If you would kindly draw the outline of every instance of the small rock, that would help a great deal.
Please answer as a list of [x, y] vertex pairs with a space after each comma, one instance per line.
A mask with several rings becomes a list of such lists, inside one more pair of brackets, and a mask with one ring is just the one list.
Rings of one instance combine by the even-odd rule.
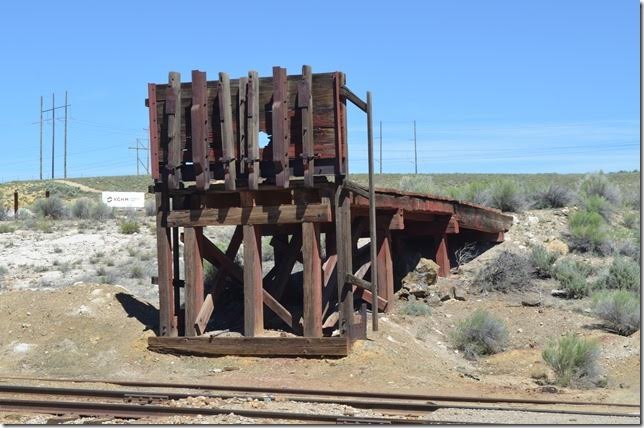
[[240, 370], [240, 368], [239, 367], [231, 366], [225, 366], [224, 368], [223, 366], [223, 371], [233, 371]]
[[551, 291], [551, 295], [554, 297], [567, 298], [568, 296], [568, 292], [565, 290], [554, 289]]
[[555, 387], [551, 385], [545, 385], [547, 386], [542, 386], [540, 389], [541, 392], [548, 393], [558, 393], [558, 389]]
[[442, 303], [441, 299], [436, 294], [432, 294], [429, 298], [427, 302], [429, 305], [430, 306], [440, 306]]
[[452, 287], [452, 294], [454, 299], [460, 301], [466, 301], [465, 290], [459, 287]]
[[524, 306], [529, 307], [536, 307], [541, 306], [542, 303], [540, 298], [538, 297], [540, 296], [526, 296], [521, 300], [521, 304]]

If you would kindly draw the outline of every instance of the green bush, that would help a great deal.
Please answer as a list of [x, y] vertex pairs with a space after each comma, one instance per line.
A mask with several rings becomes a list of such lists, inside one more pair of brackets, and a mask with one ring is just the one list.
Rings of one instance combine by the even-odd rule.
[[400, 313], [404, 315], [415, 316], [427, 316], [431, 315], [431, 308], [425, 303], [421, 301], [412, 300], [407, 302], [402, 305], [400, 309]]
[[15, 227], [9, 224], [3, 224], [5, 223], [1, 224], [0, 225], [0, 234], [5, 233], [12, 233], [15, 231]]
[[552, 182], [546, 189], [536, 192], [533, 196], [533, 207], [538, 209], [555, 208], [561, 208], [569, 205], [573, 201], [575, 200], [576, 195], [568, 188]]
[[582, 199], [582, 205], [587, 212], [597, 213], [606, 220], [609, 221], [613, 212], [613, 207], [608, 200], [601, 196], [597, 195], [593, 195], [591, 196], [587, 196]]
[[92, 219], [98, 220], [102, 220], [109, 219], [114, 217], [114, 209], [108, 206], [101, 201], [100, 201], [92, 205], [90, 215]]
[[532, 282], [530, 273], [531, 269], [530, 263], [527, 258], [522, 255], [505, 250], [500, 253], [497, 257], [486, 264], [480, 269], [473, 281], [473, 285], [477, 287], [482, 291], [497, 291], [506, 292], [514, 290], [524, 290], [532, 286]]
[[489, 201], [488, 187], [484, 182], [474, 181], [463, 186], [451, 188], [448, 193], [450, 197], [463, 201], [470, 202], [481, 205], [487, 205]]
[[639, 293], [640, 291], [640, 266], [638, 262], [624, 257], [615, 257], [612, 262], [607, 271], [598, 281], [598, 288], [609, 289], [627, 290]]
[[506, 326], [502, 321], [495, 318], [490, 314], [484, 310], [478, 309], [469, 317], [458, 323], [452, 335], [452, 339], [456, 348], [463, 352], [464, 356], [469, 359], [475, 359], [480, 356], [493, 354], [501, 351], [507, 342], [508, 335]]
[[580, 193], [586, 196], [599, 196], [604, 198], [613, 204], [618, 204], [620, 201], [620, 192], [618, 188], [610, 182], [607, 176], [601, 172], [587, 175], [581, 182], [579, 186]]
[[67, 208], [64, 203], [59, 197], [55, 196], [51, 196], [48, 198], [40, 199], [35, 202], [33, 208], [35, 212], [39, 215], [43, 217], [47, 217], [55, 220], [64, 218], [68, 216], [68, 212]]
[[629, 229], [638, 228], [640, 219], [639, 218], [639, 213], [635, 212], [628, 212], [623, 215], [623, 220], [622, 220], [624, 227], [628, 228]]
[[573, 248], [583, 252], [594, 251], [602, 253], [607, 251], [605, 249], [609, 244], [605, 222], [599, 213], [582, 210], [570, 214], [568, 218], [568, 224], [570, 236], [570, 243]]
[[140, 227], [137, 221], [135, 220], [126, 220], [121, 223], [120, 222], [119, 229], [120, 233], [125, 234], [132, 234], [137, 233], [140, 231]]
[[434, 185], [431, 177], [424, 175], [405, 175], [400, 178], [398, 186], [400, 190], [410, 192], [428, 194], [436, 194], [438, 189]]
[[499, 180], [494, 182], [493, 182], [489, 188], [487, 196], [487, 203], [484, 205], [499, 209], [505, 212], [518, 212], [522, 211], [526, 204], [523, 195], [523, 191], [515, 181], [507, 180]]
[[537, 275], [542, 278], [548, 278], [552, 276], [553, 270], [553, 265], [559, 256], [555, 253], [550, 253], [544, 246], [540, 245], [535, 245], [532, 249], [530, 256], [530, 261], [535, 269]]
[[578, 299], [588, 295], [589, 291], [589, 285], [587, 281], [587, 278], [591, 271], [590, 267], [586, 264], [568, 259], [563, 259], [554, 264], [554, 277], [559, 281], [561, 288], [567, 292], [568, 298]]
[[72, 207], [72, 214], [74, 218], [81, 219], [89, 219], [91, 215], [91, 211], [92, 201], [87, 198], [80, 198], [75, 201]]
[[567, 334], [558, 340], [549, 343], [542, 353], [542, 358], [552, 369], [555, 372], [557, 384], [564, 386], [584, 386], [594, 382], [599, 374], [598, 364], [599, 352], [599, 347], [595, 341], [579, 338], [572, 334]]
[[639, 329], [640, 319], [640, 300], [638, 295], [632, 292], [621, 290], [605, 292], [598, 293], [593, 296], [593, 313], [605, 322], [605, 327], [621, 335], [627, 336], [633, 333]]

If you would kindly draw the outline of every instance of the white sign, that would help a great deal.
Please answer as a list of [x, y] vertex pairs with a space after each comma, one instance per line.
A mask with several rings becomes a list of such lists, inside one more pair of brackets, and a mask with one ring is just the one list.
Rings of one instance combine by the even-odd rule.
[[144, 192], [102, 192], [102, 201], [110, 207], [121, 208], [144, 208]]

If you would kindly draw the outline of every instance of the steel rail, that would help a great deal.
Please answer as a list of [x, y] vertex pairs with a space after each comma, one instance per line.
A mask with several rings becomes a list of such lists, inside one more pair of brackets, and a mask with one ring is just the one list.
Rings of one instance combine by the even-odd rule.
[[280, 419], [337, 423], [339, 421], [346, 422], [353, 421], [357, 423], [404, 424], [428, 424], [463, 423], [457, 422], [394, 418], [383, 418], [357, 417], [342, 415], [272, 411], [224, 408], [173, 407], [167, 406], [89, 402], [44, 400], [29, 400], [0, 398], [0, 411], [22, 411], [30, 413], [65, 414], [71, 413], [80, 416], [107, 416], [119, 418], [135, 418], [186, 415], [191, 416], [201, 415], [212, 416], [232, 413], [239, 416], [269, 419]]
[[0, 375], [0, 379], [78, 383], [100, 383], [136, 387], [168, 388], [227, 391], [254, 393], [271, 393], [301, 395], [372, 398], [432, 401], [485, 403], [505, 403], [528, 404], [593, 406], [616, 407], [640, 407], [640, 404], [628, 403], [609, 403], [585, 401], [554, 400], [503, 397], [484, 397], [397, 393], [375, 392], [364, 392], [341, 390], [324, 390], [276, 387], [243, 386], [237, 385], [221, 385], [190, 383], [155, 382], [143, 381], [134, 381], [110, 379], [84, 379], [62, 378], [38, 378], [7, 376]]

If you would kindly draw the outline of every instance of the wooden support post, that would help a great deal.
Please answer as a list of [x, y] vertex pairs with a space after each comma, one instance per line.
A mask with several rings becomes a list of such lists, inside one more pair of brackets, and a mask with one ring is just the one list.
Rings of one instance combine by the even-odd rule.
[[195, 325], [204, 300], [204, 289], [203, 266], [202, 251], [203, 229], [200, 227], [184, 229], [184, 256], [185, 278], [185, 336], [194, 336], [198, 333], [195, 330]]
[[444, 277], [448, 277], [450, 272], [450, 264], [448, 255], [447, 244], [447, 235], [442, 233], [438, 238], [436, 249], [436, 257], [435, 255], [436, 262], [440, 267], [438, 272], [439, 276]]
[[337, 263], [336, 267], [337, 273], [339, 315], [339, 328], [341, 333], [349, 339], [351, 339], [351, 331], [350, 327], [352, 323], [354, 310], [353, 303], [353, 295], [352, 286], [346, 282], [346, 274], [351, 273], [352, 267], [351, 219], [350, 204], [350, 199], [344, 190], [342, 185], [338, 185], [336, 192], [335, 201], [336, 229]]
[[247, 141], [248, 165], [248, 187], [252, 190], [257, 190], [259, 181], [260, 169], [259, 162], [259, 80], [257, 71], [250, 71], [249, 74], [247, 96], [247, 130], [246, 137]]
[[304, 305], [303, 311], [304, 329], [304, 336], [311, 337], [322, 337], [322, 324], [321, 320], [322, 302], [322, 270], [320, 254], [320, 239], [319, 224], [306, 222], [302, 224], [302, 240], [303, 244], [302, 248], [304, 265], [303, 272], [303, 283]]
[[181, 86], [180, 73], [176, 72], [169, 72], [169, 84], [168, 93], [166, 96], [165, 114], [167, 115], [167, 143], [167, 160], [168, 178], [167, 180], [169, 189], [178, 189], [181, 178], [181, 167], [183, 150], [181, 138], [181, 121], [182, 117], [181, 92]]
[[248, 160], [248, 156], [246, 140], [246, 133], [247, 125], [246, 121], [247, 117], [246, 105], [248, 84], [248, 77], [242, 77], [238, 79], [238, 117], [237, 150], [239, 154], [240, 164], [240, 173], [244, 174], [247, 172], [246, 161]]
[[17, 219], [17, 215], [19, 208], [18, 195], [18, 191], [16, 190], [13, 195], [14, 203], [14, 219]]
[[272, 115], [272, 145], [273, 159], [276, 170], [276, 175], [275, 180], [278, 187], [289, 188], [289, 164], [288, 151], [290, 143], [290, 127], [288, 111], [288, 89], [286, 69], [279, 67], [273, 67], [273, 92]]
[[377, 256], [377, 249], [375, 245], [377, 241], [376, 232], [376, 201], [375, 196], [374, 173], [373, 144], [372, 113], [372, 105], [371, 92], [367, 92], [367, 114], [368, 136], [368, 153], [369, 187], [369, 224], [371, 248], [370, 255], [372, 270], [375, 274], [371, 275], [372, 293], [372, 327], [373, 331], [378, 331], [378, 295], [379, 291], [378, 280], [379, 276], [377, 272], [379, 272]]
[[233, 129], [232, 106], [229, 77], [227, 73], [219, 72], [219, 90], [218, 94], [221, 128], [223, 157], [222, 162], [224, 163], [225, 179], [225, 188], [228, 190], [236, 190], [236, 159], [233, 141]]
[[162, 227], [163, 217], [167, 212], [169, 208], [169, 202], [167, 196], [160, 192], [155, 194], [157, 215], [156, 220], [157, 253], [158, 263], [158, 275], [159, 299], [159, 336], [178, 336], [176, 315], [174, 305], [173, 270], [171, 231], [169, 228]]
[[299, 83], [298, 90], [298, 105], [301, 115], [301, 125], [302, 153], [304, 169], [304, 180], [305, 186], [314, 187], [314, 172], [315, 168], [314, 163], [315, 155], [314, 150], [313, 127], [313, 113], [312, 90], [312, 71], [310, 66], [304, 65], [302, 68], [302, 79]]
[[150, 164], [150, 172], [152, 177], [155, 181], [159, 181], [160, 177], [159, 164], [159, 133], [157, 115], [156, 85], [152, 83], [148, 83], [148, 97], [149, 119], [149, 142]]
[[200, 190], [208, 190], [210, 182], [210, 175], [208, 155], [208, 125], [207, 86], [206, 73], [196, 70], [192, 70], [192, 94], [193, 98], [191, 110], [192, 159], [194, 167], [196, 184], [196, 188]]
[[392, 300], [394, 292], [393, 267], [391, 248], [391, 236], [388, 228], [378, 229], [377, 246], [377, 274], [378, 294], [388, 301]]
[[262, 293], [263, 289], [262, 278], [261, 253], [261, 234], [258, 226], [243, 225], [243, 242], [244, 264], [243, 270], [244, 276], [244, 335], [247, 337], [254, 337], [262, 334], [263, 330], [263, 298]]

